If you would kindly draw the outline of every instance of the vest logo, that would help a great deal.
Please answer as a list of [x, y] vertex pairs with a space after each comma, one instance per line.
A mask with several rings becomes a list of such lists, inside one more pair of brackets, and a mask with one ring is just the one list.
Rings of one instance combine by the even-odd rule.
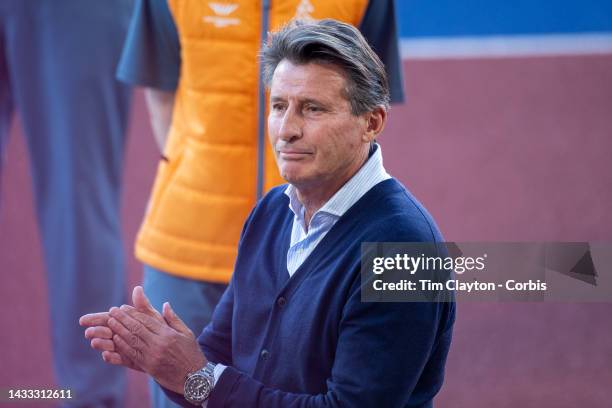
[[310, 1], [308, 0], [301, 0], [301, 1], [297, 7], [294, 19], [313, 19], [315, 18], [311, 15], [314, 11], [314, 7]]
[[220, 16], [227, 16], [230, 14], [238, 8], [238, 4], [231, 4], [213, 3], [209, 3], [209, 6], [215, 13], [216, 14]]
[[229, 26], [236, 25], [240, 25], [240, 19], [233, 17], [229, 16], [238, 8], [238, 4], [232, 3], [227, 3], [209, 2], [208, 5], [215, 15], [213, 16], [203, 16], [203, 22], [212, 24], [218, 28], [223, 28]]

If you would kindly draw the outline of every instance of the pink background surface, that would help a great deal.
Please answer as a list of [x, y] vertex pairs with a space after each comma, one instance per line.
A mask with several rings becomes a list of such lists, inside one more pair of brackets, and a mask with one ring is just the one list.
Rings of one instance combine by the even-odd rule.
[[[602, 56], [516, 59], [413, 61], [404, 62], [408, 104], [393, 107], [389, 124], [381, 140], [387, 169], [409, 187], [435, 217], [447, 240], [519, 240], [612, 240], [612, 55]], [[459, 304], [453, 345], [449, 357], [445, 384], [437, 400], [438, 407], [609, 407], [607, 390], [612, 382], [612, 303], [577, 304], [486, 304]], [[33, 208], [27, 156], [18, 123], [14, 124], [8, 147], [8, 156], [1, 176], [0, 233], [0, 269], [2, 274], [0, 319], [2, 323], [0, 388], [53, 386], [53, 377], [48, 327], [46, 283]], [[131, 124], [124, 179], [123, 218], [130, 287], [140, 281], [141, 266], [133, 257], [131, 247], [145, 207], [158, 156], [150, 131], [141, 93], [136, 94]], [[143, 407], [148, 399], [144, 376], [135, 372], [130, 377], [127, 407]], [[611, 273], [610, 267], [598, 273]]]

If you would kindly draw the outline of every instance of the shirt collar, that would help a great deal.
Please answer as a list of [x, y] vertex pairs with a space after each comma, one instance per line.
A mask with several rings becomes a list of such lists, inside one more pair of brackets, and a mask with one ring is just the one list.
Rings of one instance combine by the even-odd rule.
[[[341, 187], [313, 216], [314, 217], [318, 213], [326, 213], [339, 218], [366, 193], [377, 184], [392, 177], [386, 171], [383, 165], [383, 160], [380, 145], [374, 143], [374, 151], [354, 176]], [[304, 218], [304, 209], [302, 204], [298, 198], [296, 188], [290, 183], [284, 192], [289, 198], [289, 207], [298, 219]]]

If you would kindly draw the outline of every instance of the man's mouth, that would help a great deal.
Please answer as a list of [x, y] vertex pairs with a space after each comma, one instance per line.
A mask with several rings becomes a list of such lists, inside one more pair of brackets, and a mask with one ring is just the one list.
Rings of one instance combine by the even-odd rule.
[[312, 152], [306, 150], [298, 149], [280, 149], [278, 150], [279, 158], [286, 160], [299, 160], [312, 155]]

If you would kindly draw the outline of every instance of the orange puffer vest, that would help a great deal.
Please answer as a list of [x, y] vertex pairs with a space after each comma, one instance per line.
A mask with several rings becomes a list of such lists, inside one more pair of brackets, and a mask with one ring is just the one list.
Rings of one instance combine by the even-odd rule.
[[259, 67], [257, 56], [264, 32], [276, 29], [293, 18], [334, 18], [357, 26], [363, 17], [368, 0], [219, 0], [215, 1], [189, 0], [168, 0], [177, 27], [181, 46], [181, 68], [171, 127], [165, 151], [166, 161], [160, 162], [149, 207], [136, 241], [136, 255], [139, 260], [160, 270], [182, 277], [215, 282], [227, 282], [231, 275], [242, 225], [258, 197], [272, 187], [283, 182], [279, 175], [265, 133], [265, 95], [259, 84]]

